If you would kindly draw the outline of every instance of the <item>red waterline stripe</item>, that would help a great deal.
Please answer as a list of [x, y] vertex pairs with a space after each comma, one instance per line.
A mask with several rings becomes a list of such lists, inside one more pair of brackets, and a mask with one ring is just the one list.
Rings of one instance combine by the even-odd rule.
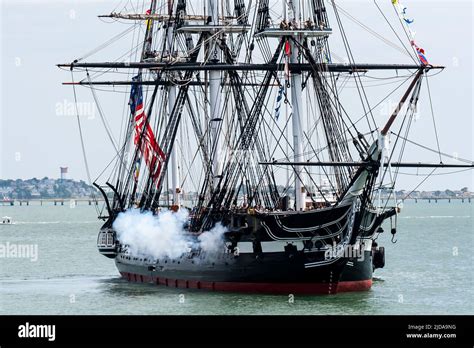
[[202, 289], [213, 291], [224, 291], [246, 293], [286, 294], [332, 294], [340, 292], [347, 292], [366, 291], [370, 289], [372, 285], [372, 279], [357, 281], [345, 281], [337, 283], [258, 283], [220, 282], [213, 282], [186, 280], [182, 280], [157, 277], [153, 278], [125, 272], [121, 272], [122, 277], [130, 281], [152, 283], [159, 285], [164, 285], [169, 287], [180, 288]]
[[372, 279], [367, 279], [369, 280], [351, 281], [343, 281], [338, 283], [336, 292], [340, 293], [341, 292], [349, 292], [366, 291], [370, 290], [370, 289], [372, 285]]

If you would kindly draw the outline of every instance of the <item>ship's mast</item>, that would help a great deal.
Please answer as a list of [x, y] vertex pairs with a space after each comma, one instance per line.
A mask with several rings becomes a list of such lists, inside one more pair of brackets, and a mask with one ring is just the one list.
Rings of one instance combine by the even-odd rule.
[[[292, 123], [293, 139], [294, 155], [295, 161], [302, 160], [303, 148], [302, 144], [303, 138], [301, 123], [302, 97], [301, 87], [302, 83], [301, 72], [292, 72], [291, 77], [291, 89], [292, 111]], [[306, 198], [305, 189], [302, 180], [302, 166], [294, 166], [295, 176], [295, 203], [297, 211], [305, 210], [305, 202]], [[298, 29], [301, 24], [301, 13], [299, 0], [293, 1], [289, 0], [289, 18]], [[296, 64], [298, 63], [298, 50], [294, 42], [290, 41], [291, 53], [290, 59], [291, 63]], [[300, 36], [296, 36], [294, 40], [299, 40]]]
[[[154, 21], [150, 19], [146, 22], [147, 26], [145, 36], [144, 44], [142, 54], [141, 61], [142, 61], [147, 58], [151, 51], [153, 38], [153, 33]], [[150, 10], [150, 14], [154, 14], [156, 12], [157, 0], [153, 0], [151, 1]]]
[[[285, 0], [282, 1], [283, 5], [283, 20], [286, 24], [287, 20], [287, 12], [288, 10], [287, 1]], [[286, 100], [287, 97], [285, 95], [285, 119], [286, 123], [284, 124], [288, 125], [289, 117], [290, 117], [288, 103]], [[287, 190], [290, 186], [290, 170], [286, 169], [286, 175], [285, 190]], [[287, 126], [284, 128], [286, 129], [285, 134], [287, 140], [289, 137], [289, 127]], [[286, 154], [289, 154], [289, 143], [290, 142], [286, 141]]]
[[[149, 19], [146, 23], [146, 29], [142, 52], [140, 62], [143, 63], [146, 58], [150, 55], [153, 41], [153, 36], [154, 20]], [[135, 202], [135, 197], [138, 187], [138, 180], [135, 180], [131, 193], [130, 198], [130, 206]], [[149, 10], [150, 14], [155, 14], [156, 10], [157, 2], [156, 0], [152, 0], [150, 6]], [[138, 146], [135, 150], [134, 158], [132, 163], [136, 163], [136, 162], [140, 157], [140, 151]], [[139, 82], [141, 82], [141, 74], [143, 69], [140, 67], [138, 70]], [[132, 175], [129, 175], [128, 180], [131, 180]], [[132, 113], [132, 119], [134, 123], [134, 116]], [[143, 133], [140, 137], [143, 138]]]
[[[221, 172], [220, 156], [221, 148], [220, 136], [219, 135], [222, 125], [222, 119], [220, 113], [220, 96], [219, 96], [221, 77], [221, 72], [217, 70], [209, 71], [209, 90], [210, 116], [211, 138], [212, 162], [214, 189], [218, 182]], [[219, 5], [217, 0], [208, 0], [207, 4], [210, 21], [209, 25], [216, 26], [219, 24]], [[211, 35], [215, 35], [210, 42], [210, 50], [208, 58], [212, 64], [216, 64], [220, 62], [220, 49], [218, 45], [218, 38], [213, 31]]]
[[[175, 143], [172, 149], [172, 152], [170, 156], [171, 172], [171, 182], [173, 194], [173, 200], [172, 204], [175, 206], [179, 206], [181, 193], [179, 176], [178, 159], [178, 148]], [[174, 33], [175, 27], [175, 23], [174, 19], [169, 21], [169, 26], [167, 30], [166, 47], [170, 59], [172, 59], [175, 53], [175, 48], [173, 44]], [[169, 115], [171, 115], [176, 101], [176, 87], [174, 84], [170, 84], [168, 88], [168, 109]], [[168, 0], [168, 6], [170, 17], [172, 16], [173, 8], [173, 0]]]

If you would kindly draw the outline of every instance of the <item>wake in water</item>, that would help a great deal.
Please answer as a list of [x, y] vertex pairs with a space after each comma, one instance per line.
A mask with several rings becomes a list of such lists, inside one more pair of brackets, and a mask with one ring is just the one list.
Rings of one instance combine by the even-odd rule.
[[117, 234], [118, 238], [122, 244], [127, 245], [131, 254], [137, 256], [149, 256], [157, 259], [165, 257], [175, 259], [180, 257], [193, 249], [200, 249], [210, 255], [214, 254], [224, 247], [223, 239], [223, 235], [226, 231], [225, 227], [219, 224], [209, 231], [202, 233], [197, 239], [190, 236], [184, 228], [189, 218], [188, 210], [182, 209], [177, 212], [168, 211], [164, 211], [154, 216], [151, 212], [142, 213], [139, 209], [132, 209], [118, 215], [114, 222], [113, 227]]

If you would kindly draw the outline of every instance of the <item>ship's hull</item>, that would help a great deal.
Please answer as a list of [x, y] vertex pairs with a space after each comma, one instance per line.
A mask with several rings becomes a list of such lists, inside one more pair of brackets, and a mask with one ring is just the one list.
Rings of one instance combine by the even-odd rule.
[[185, 257], [175, 260], [163, 260], [152, 264], [142, 259], [135, 259], [125, 255], [118, 255], [116, 259], [116, 265], [122, 277], [131, 282], [148, 283], [175, 288], [198, 289], [214, 291], [223, 291], [253, 293], [284, 294], [332, 294], [343, 292], [369, 290], [372, 284], [372, 262], [371, 251], [365, 250], [362, 257], [351, 259], [340, 259], [326, 266], [308, 267], [304, 257], [297, 256], [291, 260], [286, 253], [268, 253], [258, 260], [252, 255], [229, 256], [228, 261], [202, 264], [198, 261]]
[[115, 257], [115, 263], [122, 277], [133, 282], [150, 283], [168, 287], [254, 293], [303, 294], [334, 294], [340, 292], [369, 290], [372, 284], [373, 256], [376, 251], [371, 245], [377, 229], [385, 218], [367, 210], [363, 211], [355, 209], [356, 204], [343, 204], [339, 207], [300, 213], [254, 214], [235, 215], [228, 227], [238, 229], [227, 234], [225, 248], [210, 254], [201, 250], [192, 250], [176, 259], [164, 257], [137, 257], [129, 253], [126, 247], [120, 247]]

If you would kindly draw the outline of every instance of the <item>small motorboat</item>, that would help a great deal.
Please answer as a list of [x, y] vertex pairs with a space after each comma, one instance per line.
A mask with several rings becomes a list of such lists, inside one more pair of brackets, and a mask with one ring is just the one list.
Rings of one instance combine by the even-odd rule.
[[6, 217], [2, 217], [1, 221], [1, 225], [11, 225], [16, 224], [13, 221], [11, 217], [5, 216]]

